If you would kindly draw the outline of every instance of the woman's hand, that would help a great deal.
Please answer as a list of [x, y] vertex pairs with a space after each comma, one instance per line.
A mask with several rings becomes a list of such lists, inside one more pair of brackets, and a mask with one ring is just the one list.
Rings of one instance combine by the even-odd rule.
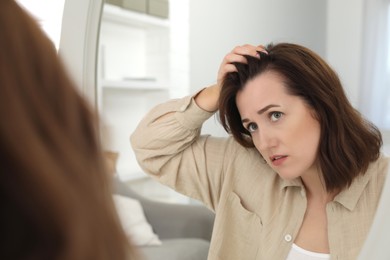
[[219, 87], [222, 85], [222, 81], [226, 74], [228, 73], [237, 71], [236, 66], [232, 63], [247, 63], [247, 61], [244, 55], [248, 55], [260, 58], [259, 54], [257, 53], [260, 51], [267, 53], [264, 46], [261, 45], [257, 46], [247, 44], [245, 45], [235, 47], [232, 51], [225, 56], [219, 68], [217, 79], [217, 84]]
[[258, 51], [266, 52], [265, 48], [261, 45], [257, 46], [246, 44], [247, 45], [237, 46], [230, 52], [225, 56], [219, 68], [217, 78], [217, 84], [204, 89], [195, 97], [195, 101], [199, 107], [207, 111], [213, 112], [217, 110], [220, 91], [222, 84], [223, 79], [227, 73], [238, 71], [233, 63], [239, 62], [242, 63], [248, 63], [244, 55], [249, 55], [260, 58], [259, 57]]

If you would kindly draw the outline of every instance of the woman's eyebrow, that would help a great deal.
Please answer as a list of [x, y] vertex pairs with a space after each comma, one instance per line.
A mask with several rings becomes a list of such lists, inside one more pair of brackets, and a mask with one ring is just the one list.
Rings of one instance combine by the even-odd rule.
[[[257, 111], [257, 114], [261, 115], [262, 114], [271, 108], [276, 107], [280, 107], [280, 105], [273, 104], [269, 104], [271, 105], [268, 105], [261, 109]], [[245, 118], [243, 120], [242, 118], [242, 123], [249, 122], [249, 119]]]
[[262, 114], [268, 110], [273, 107], [280, 107], [280, 105], [272, 104], [270, 104], [263, 108], [258, 111], [257, 114], [261, 115]]

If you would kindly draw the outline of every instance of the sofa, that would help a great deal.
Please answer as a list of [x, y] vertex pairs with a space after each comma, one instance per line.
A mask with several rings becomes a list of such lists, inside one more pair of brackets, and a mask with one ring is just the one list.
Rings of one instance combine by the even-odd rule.
[[113, 178], [113, 192], [118, 195], [128, 197], [139, 201], [144, 211], [145, 217], [161, 241], [161, 245], [157, 246], [139, 246], [141, 253], [145, 256], [145, 260], [206, 260], [207, 258], [214, 219], [214, 213], [202, 205], [180, 204], [174, 204], [154, 201], [142, 196], [134, 191], [117, 177]]

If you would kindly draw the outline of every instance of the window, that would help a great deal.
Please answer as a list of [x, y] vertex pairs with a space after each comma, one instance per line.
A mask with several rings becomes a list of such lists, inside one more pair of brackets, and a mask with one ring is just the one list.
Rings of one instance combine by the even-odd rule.
[[42, 28], [53, 42], [58, 50], [59, 46], [61, 30], [62, 20], [62, 16], [64, 5], [65, 0], [57, 0], [53, 1], [41, 0], [18, 0], [19, 4], [30, 12], [38, 21]]
[[387, 67], [386, 74], [387, 82], [386, 86], [387, 92], [387, 101], [384, 103], [388, 105], [387, 106], [385, 110], [386, 112], [386, 118], [384, 128], [390, 131], [390, 3], [388, 4], [387, 19]]
[[390, 0], [371, 0], [365, 2], [365, 9], [363, 34], [362, 67], [362, 76], [360, 94], [360, 100], [359, 109], [367, 118], [375, 124], [385, 133], [390, 132]]

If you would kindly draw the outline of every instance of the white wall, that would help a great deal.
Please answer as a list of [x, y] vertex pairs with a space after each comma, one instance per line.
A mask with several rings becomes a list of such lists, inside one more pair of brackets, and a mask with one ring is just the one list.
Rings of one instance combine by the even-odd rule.
[[[217, 71], [222, 58], [235, 46], [247, 43], [254, 45], [285, 41], [298, 43], [308, 47], [324, 57], [326, 52], [327, 1], [301, 0], [274, 0], [270, 1], [260, 0], [247, 0], [243, 1], [225, 0], [197, 0], [190, 2], [190, 85], [191, 92], [215, 83]], [[214, 118], [212, 118], [205, 125], [204, 132], [210, 132], [216, 135], [226, 135]]]
[[302, 44], [312, 49], [321, 55], [325, 55], [326, 45], [326, 1], [300, 0], [276, 0], [270, 1], [260, 0], [230, 1], [222, 0], [197, 0], [190, 2], [190, 56], [191, 78], [191, 90], [194, 91], [202, 87], [215, 82], [217, 69], [223, 57], [235, 46], [247, 43], [254, 44], [266, 44], [270, 42], [290, 41]]
[[364, 0], [328, 0], [327, 25], [326, 58], [332, 67], [337, 71], [352, 105], [357, 107], [359, 99], [359, 85], [360, 79], [362, 42], [363, 12]]
[[[327, 19], [327, 30], [326, 53], [325, 58], [329, 63], [338, 73], [350, 101], [354, 107], [358, 108], [360, 86], [362, 65], [362, 55], [364, 51], [370, 51], [363, 49], [363, 33], [364, 11], [365, 0], [328, 0]], [[385, 153], [390, 154], [390, 131], [382, 130], [384, 143], [383, 150]]]

